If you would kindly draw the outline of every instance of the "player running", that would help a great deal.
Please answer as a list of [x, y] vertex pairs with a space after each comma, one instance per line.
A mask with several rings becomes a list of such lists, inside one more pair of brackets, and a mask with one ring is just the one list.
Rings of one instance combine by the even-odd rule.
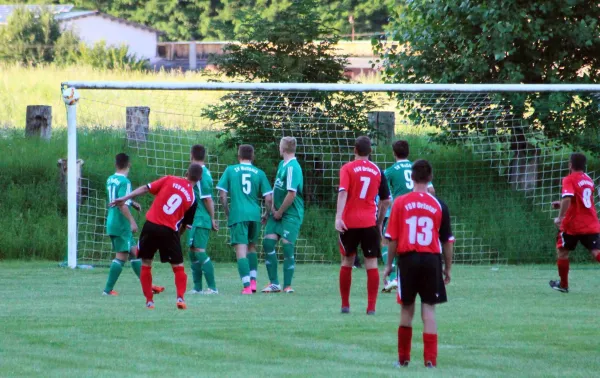
[[[204, 163], [206, 154], [206, 150], [204, 146], [198, 144], [191, 147], [191, 161], [192, 163], [201, 165], [203, 169], [202, 178], [194, 187], [194, 193], [198, 203], [194, 219], [192, 224], [188, 241], [190, 248], [189, 255], [191, 263], [191, 268], [193, 276], [194, 288], [187, 293], [191, 294], [219, 294], [216, 285], [213, 264], [206, 251], [211, 230], [218, 231], [218, 224], [215, 218], [214, 202], [212, 197], [213, 185], [213, 180], [209, 171]], [[208, 288], [202, 291], [202, 282], [203, 274], [206, 279]]]
[[[135, 220], [130, 211], [130, 206], [139, 211], [141, 210], [140, 205], [132, 201], [128, 201], [117, 207], [109, 207], [106, 224], [107, 233], [110, 237], [112, 246], [112, 250], [116, 255], [110, 266], [109, 272], [103, 295], [114, 296], [119, 295], [113, 289], [122, 271], [125, 262], [129, 259], [132, 268], [139, 280], [141, 268], [141, 261], [137, 256], [137, 247], [133, 240], [133, 233], [138, 233], [138, 227]], [[115, 158], [115, 162], [116, 172], [108, 178], [106, 184], [109, 203], [113, 201], [118, 197], [125, 196], [131, 192], [131, 183], [127, 177], [131, 167], [129, 155], [122, 153], [118, 153]], [[164, 287], [158, 286], [153, 286], [152, 289], [156, 294], [164, 291]]]
[[[381, 255], [381, 228], [384, 216], [390, 201], [390, 195], [387, 182], [379, 167], [368, 159], [371, 149], [371, 140], [364, 135], [356, 139], [354, 150], [355, 160], [344, 165], [340, 171], [340, 183], [337, 202], [337, 209], [335, 227], [339, 234], [339, 243], [342, 259], [339, 280], [341, 299], [341, 313], [350, 313], [349, 297], [351, 285], [354, 257], [360, 244], [365, 260], [365, 267], [367, 271], [367, 284], [368, 298], [367, 315], [374, 315], [379, 287], [378, 259]], [[377, 206], [375, 200], [378, 194], [380, 199]]]
[[304, 214], [303, 187], [303, 175], [302, 170], [295, 156], [297, 144], [295, 137], [283, 137], [280, 142], [280, 153], [283, 159], [279, 164], [274, 185], [273, 207], [270, 212], [266, 225], [265, 236], [263, 240], [263, 249], [265, 253], [265, 261], [270, 283], [261, 292], [266, 293], [273, 293], [280, 292], [281, 288], [278, 278], [278, 261], [275, 248], [277, 242], [281, 237], [284, 257], [284, 290], [285, 294], [294, 292], [291, 286], [295, 268], [294, 251], [295, 243], [298, 237]]
[[[228, 166], [217, 184], [217, 188], [220, 192], [220, 199], [227, 217], [230, 230], [231, 243], [234, 247], [237, 259], [238, 271], [243, 284], [242, 294], [251, 294], [256, 291], [256, 280], [258, 264], [258, 259], [256, 251], [256, 246], [261, 226], [261, 208], [259, 200], [261, 196], [265, 199], [265, 209], [271, 209], [272, 203], [272, 190], [264, 172], [251, 164], [254, 159], [254, 148], [250, 145], [240, 145], [238, 151], [239, 164]], [[231, 205], [228, 204], [228, 194], [231, 199]]]
[[197, 204], [192, 186], [202, 179], [203, 168], [199, 164], [190, 164], [185, 178], [170, 176], [165, 176], [153, 182], [138, 188], [129, 194], [113, 201], [109, 206], [119, 206], [131, 199], [149, 192], [156, 196], [146, 216], [146, 221], [143, 227], [139, 241], [139, 255], [142, 259], [142, 267], [140, 280], [148, 309], [154, 309], [152, 285], [152, 261], [157, 250], [160, 254], [160, 259], [162, 263], [170, 262], [174, 273], [177, 297], [177, 309], [187, 309], [184, 298], [187, 282], [187, 276], [184, 269], [183, 256], [180, 241], [180, 228], [192, 223]]
[[[392, 270], [392, 262], [396, 259], [399, 282], [397, 297], [398, 303], [402, 305], [400, 323], [398, 330], [398, 359], [397, 366], [407, 367], [410, 359], [412, 332], [412, 321], [414, 316], [416, 295], [419, 294], [421, 301], [421, 311], [423, 322], [424, 361], [426, 367], [437, 367], [437, 326], [435, 318], [435, 305], [447, 301], [445, 286], [450, 283], [454, 237], [452, 235], [449, 210], [445, 204], [427, 192], [427, 187], [432, 178], [432, 168], [428, 161], [418, 160], [413, 164], [411, 177], [414, 183], [413, 192], [396, 199], [393, 205], [386, 235], [389, 240], [389, 254], [384, 275], [389, 274]], [[442, 271], [442, 251], [445, 265]]]
[[[384, 171], [387, 180], [392, 194], [392, 198], [397, 198], [412, 191], [414, 186], [411, 176], [412, 162], [408, 160], [409, 152], [409, 145], [407, 141], [403, 140], [398, 140], [392, 145], [394, 157], [396, 161], [393, 165]], [[384, 287], [382, 292], [390, 292], [398, 287], [396, 272], [394, 268], [388, 279], [384, 276]], [[384, 264], [387, 262], [388, 248], [388, 244], [387, 239], [383, 238], [382, 257]], [[387, 226], [387, 221], [390, 215], [391, 207], [389, 207], [384, 222], [384, 233]], [[427, 189], [430, 194], [435, 195], [435, 190], [430, 182]], [[395, 268], [395, 261], [391, 267]]]
[[552, 289], [565, 293], [569, 292], [568, 276], [569, 272], [569, 253], [574, 250], [579, 242], [590, 251], [596, 261], [600, 262], [600, 226], [594, 202], [594, 181], [585, 173], [586, 163], [586, 156], [580, 153], [573, 153], [570, 158], [569, 166], [570, 174], [562, 179], [562, 198], [560, 202], [553, 203], [554, 208], [560, 208], [559, 216], [555, 219], [555, 223], [559, 230], [557, 241], [557, 264], [560, 280], [552, 280], [548, 283]]

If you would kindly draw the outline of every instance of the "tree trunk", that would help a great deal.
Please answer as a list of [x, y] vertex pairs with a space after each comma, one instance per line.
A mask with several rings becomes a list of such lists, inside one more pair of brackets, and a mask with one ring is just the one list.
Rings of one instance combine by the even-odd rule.
[[368, 112], [368, 121], [370, 126], [377, 131], [378, 134], [376, 138], [378, 144], [388, 144], [394, 139], [395, 135], [395, 112], [391, 111], [378, 111], [374, 112]]
[[41, 137], [42, 139], [49, 140], [51, 136], [52, 126], [52, 106], [35, 105], [27, 106], [26, 115], [26, 120], [25, 137]]

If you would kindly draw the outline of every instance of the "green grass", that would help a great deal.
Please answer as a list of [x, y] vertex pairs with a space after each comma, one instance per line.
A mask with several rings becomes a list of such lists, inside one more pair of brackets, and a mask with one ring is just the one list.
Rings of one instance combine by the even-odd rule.
[[[487, 267], [456, 267], [448, 289], [449, 303], [439, 306], [437, 313], [439, 332], [439, 368], [433, 373], [422, 368], [422, 327], [418, 310], [414, 325], [412, 365], [403, 372], [391, 368], [396, 356], [396, 335], [399, 313], [393, 294], [380, 295], [376, 317], [367, 318], [364, 312], [366, 304], [365, 275], [363, 270], [354, 271], [351, 315], [340, 315], [337, 285], [338, 266], [298, 265], [295, 282], [296, 294], [241, 297], [239, 279], [233, 264], [216, 264], [217, 282], [222, 295], [209, 297], [187, 296], [188, 311], [175, 310], [172, 272], [166, 264], [154, 267], [155, 282], [166, 285], [168, 291], [156, 297], [156, 310], [146, 311], [139, 284], [130, 270], [125, 269], [115, 289], [121, 293], [117, 298], [100, 296], [107, 274], [107, 269], [73, 270], [56, 268], [54, 263], [0, 262], [0, 285], [3, 289], [0, 319], [2, 326], [0, 376], [331, 376], [356, 376], [385, 377], [406, 373], [419, 376], [478, 377], [534, 376], [541, 377], [592, 377], [600, 371], [598, 327], [597, 288], [600, 284], [599, 270], [575, 265], [571, 273], [571, 292], [567, 295], [551, 291], [546, 281], [556, 275], [554, 266], [510, 266], [494, 271]], [[264, 283], [264, 269], [260, 266], [259, 283]]]

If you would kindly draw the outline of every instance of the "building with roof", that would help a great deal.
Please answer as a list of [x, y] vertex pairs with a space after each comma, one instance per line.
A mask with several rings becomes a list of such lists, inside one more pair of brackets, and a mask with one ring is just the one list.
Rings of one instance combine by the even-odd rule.
[[[112, 46], [126, 45], [130, 53], [139, 58], [146, 59], [153, 63], [157, 58], [157, 52], [158, 38], [161, 33], [159, 30], [94, 10], [75, 10], [73, 5], [25, 5], [27, 9], [33, 12], [38, 12], [43, 9], [50, 10], [61, 25], [62, 30], [72, 30], [83, 41], [90, 46], [100, 41], [105, 41], [107, 45]], [[8, 19], [17, 6], [13, 5], [0, 5], [0, 27], [7, 23]]]

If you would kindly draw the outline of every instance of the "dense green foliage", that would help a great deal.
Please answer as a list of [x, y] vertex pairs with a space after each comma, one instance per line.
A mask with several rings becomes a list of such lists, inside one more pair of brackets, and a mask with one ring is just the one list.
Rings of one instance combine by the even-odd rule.
[[[545, 0], [524, 2], [515, 0], [492, 2], [419, 0], [404, 2], [387, 29], [388, 42], [374, 41], [384, 62], [384, 77], [387, 82], [400, 83], [596, 83], [600, 77], [600, 8], [582, 0]], [[518, 95], [495, 95], [492, 102], [500, 105], [499, 115], [492, 120], [501, 128], [514, 126], [497, 120], [504, 117], [524, 120], [520, 128], [512, 129], [516, 142], [524, 142], [518, 138], [528, 132], [524, 129], [543, 131], [547, 138], [558, 139], [563, 143], [577, 143], [598, 152], [597, 133], [598, 103], [591, 95], [573, 96], [566, 93], [543, 94], [530, 93]], [[452, 133], [489, 132], [489, 118], [482, 117], [491, 110], [486, 107], [475, 107], [467, 102], [461, 110], [464, 115], [454, 114], [455, 122], [462, 124], [461, 129], [453, 129]], [[440, 114], [423, 106], [423, 96], [406, 103], [409, 115], [430, 122]], [[453, 96], [447, 96], [442, 101], [453, 101]]]
[[[15, 3], [48, 4], [53, 3], [74, 4], [77, 8], [90, 9], [97, 9], [117, 17], [121, 17], [153, 27], [165, 32], [164, 38], [170, 40], [237, 39], [236, 31], [243, 24], [237, 17], [238, 12], [251, 12], [265, 19], [275, 20], [277, 13], [290, 7], [294, 0], [162, 0], [28, 0], [26, 1], [11, 1]], [[315, 9], [321, 16], [328, 27], [336, 29], [343, 35], [348, 35], [352, 32], [348, 16], [353, 15], [356, 33], [380, 33], [389, 16], [389, 8], [396, 2], [392, 0], [374, 0], [370, 1], [350, 0], [326, 0], [315, 3]]]

